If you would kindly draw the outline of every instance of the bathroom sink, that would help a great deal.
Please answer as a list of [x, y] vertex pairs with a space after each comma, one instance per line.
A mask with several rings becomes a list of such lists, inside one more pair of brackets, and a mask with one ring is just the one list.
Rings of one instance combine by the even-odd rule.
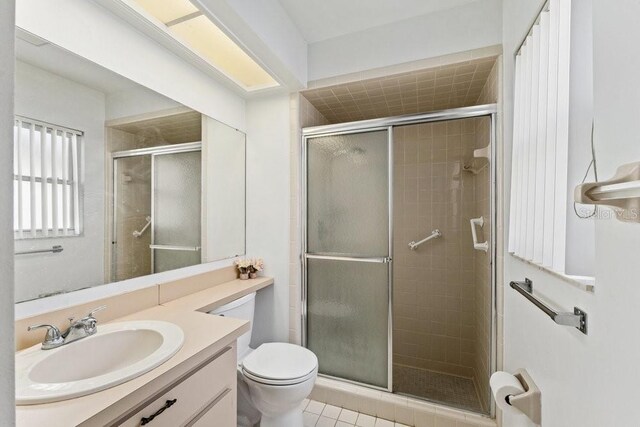
[[42, 350], [37, 346], [16, 354], [16, 405], [39, 404], [69, 399], [97, 392], [123, 383], [147, 372], [162, 364], [174, 355], [183, 346], [184, 334], [181, 328], [171, 323], [162, 321], [130, 321], [99, 326], [96, 334], [52, 350]]

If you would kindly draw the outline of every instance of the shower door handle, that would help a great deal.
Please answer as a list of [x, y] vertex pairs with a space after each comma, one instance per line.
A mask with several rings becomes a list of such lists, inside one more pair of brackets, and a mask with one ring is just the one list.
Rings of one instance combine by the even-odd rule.
[[185, 251], [200, 251], [202, 247], [198, 246], [188, 246], [170, 245], [152, 244], [148, 246], [151, 249], [162, 250]]
[[482, 215], [481, 217], [477, 218], [470, 219], [470, 224], [471, 228], [473, 245], [474, 249], [479, 250], [486, 252], [488, 251], [488, 243], [487, 241], [480, 243], [478, 242], [476, 226], [478, 225], [483, 228], [484, 223], [484, 219]]
[[377, 263], [381, 263], [388, 264], [392, 262], [392, 258], [387, 256], [388, 257], [365, 257], [347, 256], [333, 255], [311, 254], [305, 254], [305, 259], [319, 259], [326, 260], [345, 261], [356, 262]]

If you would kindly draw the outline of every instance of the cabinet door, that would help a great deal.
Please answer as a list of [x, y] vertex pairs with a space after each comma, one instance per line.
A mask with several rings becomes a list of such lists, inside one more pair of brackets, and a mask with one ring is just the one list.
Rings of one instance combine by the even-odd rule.
[[[189, 425], [207, 408], [211, 408], [214, 402], [221, 401], [222, 397], [231, 396], [234, 420], [235, 422], [235, 395], [237, 375], [236, 355], [235, 346], [230, 346], [210, 362], [155, 399], [134, 415], [127, 419], [121, 426], [126, 427], [136, 427], [147, 424], [151, 427], [175, 427]], [[225, 426], [228, 424], [214, 424], [218, 426]]]
[[231, 390], [227, 388], [226, 392], [213, 402], [197, 417], [186, 427], [236, 427], [236, 409], [235, 400]]

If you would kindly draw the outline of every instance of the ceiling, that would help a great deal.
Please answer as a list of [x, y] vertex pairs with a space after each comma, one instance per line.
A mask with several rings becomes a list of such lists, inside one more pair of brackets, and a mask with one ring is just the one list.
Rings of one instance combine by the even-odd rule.
[[305, 0], [278, 0], [300, 31], [307, 42], [312, 43], [367, 29], [400, 21], [410, 18], [471, 3], [479, 0], [401, 0], [397, 1], [387, 0], [323, 0], [319, 1]]
[[202, 115], [194, 111], [160, 117], [128, 123], [112, 126], [114, 128], [136, 135], [142, 136], [149, 135], [162, 139], [165, 143], [171, 144], [202, 141], [202, 136], [201, 129]]
[[490, 57], [427, 69], [398, 74], [385, 77], [358, 81], [303, 91], [302, 95], [331, 123], [339, 123], [408, 114], [412, 114], [475, 105], [495, 63], [496, 57]]

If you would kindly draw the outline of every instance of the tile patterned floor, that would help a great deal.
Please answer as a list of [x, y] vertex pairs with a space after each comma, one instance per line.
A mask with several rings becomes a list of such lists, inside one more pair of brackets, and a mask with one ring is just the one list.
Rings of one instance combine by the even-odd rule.
[[317, 401], [305, 399], [302, 405], [304, 410], [303, 414], [304, 420], [304, 427], [400, 427], [409, 427], [405, 425], [363, 414], [331, 405], [327, 405]]
[[394, 365], [394, 391], [399, 393], [428, 399], [432, 401], [449, 405], [462, 409], [478, 412], [484, 412], [481, 405], [472, 379], [454, 376], [402, 365]]

